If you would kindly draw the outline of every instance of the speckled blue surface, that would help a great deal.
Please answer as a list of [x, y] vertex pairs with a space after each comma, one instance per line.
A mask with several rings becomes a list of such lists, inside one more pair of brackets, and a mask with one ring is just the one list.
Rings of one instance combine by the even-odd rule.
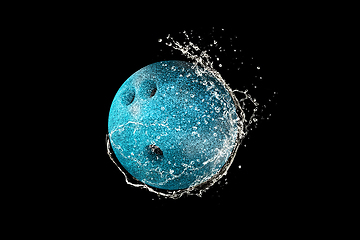
[[109, 115], [108, 128], [111, 145], [117, 158], [125, 169], [135, 178], [146, 184], [157, 188], [170, 190], [183, 189], [195, 186], [208, 180], [218, 172], [228, 159], [235, 145], [238, 132], [237, 124], [238, 118], [234, 103], [229, 93], [222, 83], [210, 74], [205, 73], [199, 74], [202, 69], [184, 61], [164, 61], [151, 64], [137, 71], [126, 80], [117, 92], [112, 103]]

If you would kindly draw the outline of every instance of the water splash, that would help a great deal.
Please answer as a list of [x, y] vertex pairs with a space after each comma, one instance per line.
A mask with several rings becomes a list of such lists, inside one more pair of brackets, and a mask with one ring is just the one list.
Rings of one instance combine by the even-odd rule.
[[[189, 34], [185, 31], [183, 31], [186, 41], [182, 44], [169, 35], [166, 38], [170, 40], [164, 44], [172, 48], [181, 52], [185, 56], [189, 59], [193, 61], [195, 68], [198, 64], [203, 68], [197, 68], [196, 73], [200, 75], [206, 73], [210, 73], [222, 83], [227, 89], [230, 93], [236, 105], [240, 106], [239, 107], [241, 123], [243, 125], [242, 134], [242, 139], [248, 133], [250, 125], [256, 122], [256, 113], [258, 109], [259, 104], [256, 99], [252, 98], [247, 89], [243, 91], [236, 89], [232, 90], [227, 83], [223, 78], [219, 72], [214, 68], [214, 64], [210, 55], [209, 55], [207, 50], [201, 50], [197, 45], [190, 41]], [[246, 115], [244, 111], [245, 108], [249, 109], [252, 108], [250, 117], [246, 119]], [[243, 94], [243, 97], [238, 100], [234, 93], [237, 92]], [[253, 107], [246, 105], [247, 99], [252, 103]], [[214, 39], [214, 45], [217, 46], [217, 41]], [[256, 69], [261, 69], [258, 65]], [[222, 67], [222, 64], [219, 64], [219, 67]], [[211, 43], [210, 46], [214, 46]], [[217, 56], [217, 62], [219, 59]], [[224, 29], [221, 30], [224, 31]]]
[[[174, 50], [178, 51], [194, 64], [193, 68], [198, 76], [205, 74], [211, 74], [223, 84], [229, 92], [236, 106], [236, 111], [238, 118], [236, 123], [238, 134], [235, 146], [227, 146], [233, 148], [232, 152], [228, 160], [218, 173], [208, 179], [204, 182], [199, 184], [194, 184], [187, 189], [175, 190], [174, 191], [158, 189], [154, 188], [143, 183], [132, 177], [118, 162], [114, 153], [112, 152], [109, 135], [106, 135], [107, 152], [110, 158], [122, 173], [125, 177], [126, 183], [132, 186], [143, 188], [160, 196], [168, 198], [176, 199], [185, 194], [194, 195], [201, 197], [204, 192], [226, 175], [234, 160], [237, 151], [242, 141], [249, 131], [249, 126], [257, 123], [256, 113], [258, 109], [259, 104], [248, 92], [248, 90], [241, 91], [236, 89], [232, 90], [220, 74], [214, 67], [214, 63], [211, 56], [208, 54], [208, 50], [203, 50], [191, 41], [188, 33], [184, 30], [185, 41], [181, 43], [175, 40], [170, 34], [165, 39], [158, 39], [158, 42], [164, 44]], [[220, 52], [225, 51], [225, 50], [218, 46], [218, 42], [215, 40], [210, 45], [210, 47], [218, 47]], [[243, 94], [239, 101], [235, 94], [235, 93]], [[248, 113], [245, 113], [244, 109], [248, 109]], [[219, 61], [219, 57], [215, 56], [217, 61]], [[217, 64], [217, 66], [222, 67], [222, 64]], [[248, 106], [250, 101], [252, 107]]]

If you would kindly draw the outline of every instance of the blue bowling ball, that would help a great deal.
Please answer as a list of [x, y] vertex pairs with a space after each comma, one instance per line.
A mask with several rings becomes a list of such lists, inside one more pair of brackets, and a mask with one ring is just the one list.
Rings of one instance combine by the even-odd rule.
[[133, 177], [149, 186], [160, 189], [171, 190], [185, 189], [199, 185], [213, 178], [220, 170], [228, 160], [233, 150], [237, 146], [239, 135], [239, 119], [234, 101], [228, 87], [211, 72], [195, 64], [183, 61], [162, 61], [144, 67], [133, 74], [124, 82], [114, 97], [109, 114], [108, 125], [109, 137], [112, 148], [119, 162]]

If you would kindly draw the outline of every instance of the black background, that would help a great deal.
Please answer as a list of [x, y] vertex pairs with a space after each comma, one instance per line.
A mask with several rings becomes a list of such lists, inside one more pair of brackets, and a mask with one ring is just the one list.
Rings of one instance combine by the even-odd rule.
[[[61, 197], [65, 205], [85, 215], [113, 213], [123, 210], [130, 209], [143, 211], [157, 209], [182, 209], [188, 212], [201, 209], [227, 209], [235, 213], [256, 216], [260, 214], [269, 217], [276, 212], [286, 212], [288, 207], [292, 208], [296, 195], [293, 188], [295, 183], [292, 177], [295, 172], [291, 157], [284, 147], [290, 142], [283, 136], [289, 121], [286, 117], [284, 96], [289, 74], [289, 64], [286, 60], [288, 36], [284, 35], [280, 29], [264, 23], [240, 24], [229, 23], [204, 25], [200, 23], [194, 23], [187, 25], [158, 25], [151, 21], [142, 25], [120, 23], [116, 24], [106, 19], [76, 19], [60, 31], [55, 31], [48, 37], [56, 50], [50, 53], [58, 56], [56, 63], [52, 64], [59, 84], [63, 92], [58, 93], [58, 105], [66, 114], [60, 117], [70, 126], [71, 149], [77, 154], [64, 154], [60, 163], [61, 169], [66, 169], [57, 185], [62, 191]], [[145, 190], [127, 185], [124, 177], [107, 155], [105, 137], [107, 133], [108, 114], [113, 98], [123, 82], [138, 69], [157, 61], [176, 59], [181, 59], [181, 56], [168, 52], [169, 48], [158, 42], [159, 38], [165, 39], [168, 34], [175, 36], [184, 30], [192, 30], [204, 38], [224, 38], [220, 45], [227, 50], [234, 48], [241, 49], [240, 57], [244, 59], [244, 67], [241, 72], [234, 70], [236, 64], [228, 57], [219, 58], [223, 68], [217, 68], [232, 88], [242, 90], [249, 89], [250, 94], [261, 104], [265, 102], [268, 107], [258, 118], [262, 116], [267, 117], [271, 113], [269, 120], [261, 120], [245, 139], [239, 149], [234, 162], [227, 175], [200, 197], [194, 196], [185, 196], [176, 200], [162, 198]], [[227, 39], [234, 36], [239, 37], [232, 42], [234, 46], [227, 45]], [[254, 70], [255, 66], [261, 66], [259, 73]], [[62, 28], [63, 24], [57, 24], [56, 29]], [[230, 70], [224, 70], [228, 65]], [[273, 99], [270, 104], [267, 99]], [[260, 82], [258, 76], [263, 78]]]
[[[136, 7], [81, 4], [38, 6], [33, 3], [19, 5], [5, 18], [4, 39], [9, 41], [3, 47], [11, 53], [5, 59], [4, 69], [10, 71], [9, 78], [16, 87], [2, 89], [15, 91], [13, 96], [24, 101], [16, 101], [20, 108], [3, 118], [20, 121], [15, 127], [3, 126], [16, 132], [12, 153], [20, 154], [11, 159], [17, 166], [17, 173], [6, 179], [3, 185], [11, 188], [11, 192], [3, 197], [10, 199], [9, 211], [14, 222], [22, 227], [41, 219], [34, 231], [44, 232], [43, 222], [49, 227], [56, 226], [54, 234], [69, 233], [68, 229], [76, 230], [83, 224], [84, 232], [92, 234], [101, 221], [114, 221], [119, 235], [124, 231], [123, 220], [141, 227], [154, 222], [157, 230], [161, 230], [164, 223], [172, 225], [174, 218], [195, 221], [195, 226], [184, 222], [180, 225], [172, 226], [171, 230], [186, 230], [190, 227], [198, 227], [197, 223], [209, 223], [200, 232], [212, 230], [224, 232], [229, 228], [214, 228], [218, 222], [249, 222], [255, 234], [273, 228], [278, 232], [300, 223], [296, 234], [303, 231], [303, 226], [317, 229], [320, 215], [331, 216], [333, 208], [325, 198], [316, 198], [327, 188], [333, 187], [322, 174], [329, 158], [322, 156], [323, 152], [333, 153], [332, 149], [325, 149], [313, 155], [312, 151], [322, 143], [323, 137], [317, 130], [329, 119], [315, 113], [329, 104], [326, 97], [316, 102], [310, 94], [312, 87], [322, 84], [316, 95], [326, 92], [323, 88], [332, 78], [325, 79], [323, 73], [331, 72], [322, 56], [329, 56], [343, 47], [340, 43], [328, 44], [338, 33], [333, 31], [333, 25], [341, 26], [333, 16], [324, 18], [320, 15], [324, 10], [305, 5], [301, 8], [297, 6], [262, 6], [256, 1], [255, 7], [229, 6], [233, 11], [223, 11], [214, 5], [212, 11], [205, 9], [196, 10], [192, 6], [177, 2], [168, 9], [155, 12], [138, 2]], [[177, 200], [158, 198], [155, 194], [127, 185], [123, 176], [107, 156], [105, 139], [109, 111], [112, 100], [122, 83], [137, 70], [156, 61], [182, 58], [158, 50], [166, 48], [156, 41], [170, 34], [175, 35], [184, 30], [192, 30], [205, 38], [237, 35], [238, 39], [231, 47], [225, 41], [218, 44], [228, 50], [234, 48], [243, 50], [244, 64], [250, 67], [237, 71], [233, 69], [236, 64], [231, 58], [221, 57], [222, 68], [218, 70], [231, 87], [241, 90], [248, 89], [261, 105], [266, 103], [269, 109], [259, 114], [266, 118], [271, 112], [270, 120], [260, 120], [256, 129], [250, 132], [239, 149], [235, 160], [226, 177], [203, 194], [203, 197], [185, 196]], [[255, 79], [254, 65], [262, 67], [259, 74], [264, 80]], [[325, 114], [336, 122], [331, 114], [337, 109], [333, 109]], [[213, 213], [222, 213], [224, 217], [213, 218]], [[217, 29], [218, 33], [208, 34], [213, 26]], [[243, 225], [239, 225], [239, 235], [244, 229]], [[174, 14], [175, 9], [180, 11], [180, 17]], [[323, 159], [321, 168], [315, 168]], [[338, 58], [335, 63], [341, 62], [344, 58]], [[251, 68], [250, 57], [254, 57]], [[335, 197], [336, 192], [332, 192], [331, 197]], [[155, 236], [159, 236], [159, 231], [155, 231]], [[314, 14], [307, 13], [310, 8]], [[14, 117], [17, 112], [21, 117]], [[203, 215], [204, 210], [210, 214]], [[278, 93], [274, 98], [273, 91]], [[23, 218], [26, 222], [20, 225]]]

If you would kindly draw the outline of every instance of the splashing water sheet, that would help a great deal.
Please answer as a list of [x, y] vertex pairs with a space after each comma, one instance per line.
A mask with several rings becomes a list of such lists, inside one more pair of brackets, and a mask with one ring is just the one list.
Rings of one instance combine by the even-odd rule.
[[[232, 140], [230, 135], [224, 140], [222, 145], [224, 150], [231, 153], [227, 160], [220, 169], [216, 169], [216, 173], [195, 181], [188, 187], [184, 189], [170, 190], [153, 187], [153, 184], [146, 184], [145, 181], [140, 181], [127, 172], [119, 162], [112, 148], [116, 146], [112, 140], [112, 136], [117, 132], [123, 130], [126, 126], [114, 128], [106, 135], [106, 140], [107, 152], [110, 158], [124, 176], [126, 183], [132, 186], [142, 188], [148, 191], [156, 194], [160, 197], [175, 199], [179, 198], [183, 195], [196, 195], [200, 197], [212, 186], [227, 174], [229, 169], [232, 165], [240, 145], [252, 129], [257, 127], [259, 120], [265, 120], [270, 118], [271, 114], [264, 114], [265, 104], [261, 105], [250, 93], [249, 89], [232, 89], [220, 73], [227, 68], [226, 63], [220, 62], [222, 53], [231, 51], [234, 56], [239, 56], [237, 63], [236, 70], [241, 69], [243, 63], [240, 58], [242, 57], [241, 49], [227, 47], [220, 45], [220, 41], [216, 39], [204, 37], [196, 34], [192, 31], [180, 31], [177, 37], [168, 34], [162, 38], [153, 40], [159, 42], [161, 51], [177, 52], [184, 56], [188, 62], [192, 63], [192, 68], [197, 76], [209, 75], [217, 80], [230, 94], [231, 100], [218, 93], [212, 82], [205, 80], [199, 84], [204, 85], [207, 91], [211, 91], [211, 97], [218, 100], [223, 104], [225, 110], [229, 101], [233, 101], [235, 108], [231, 111], [226, 111], [223, 116], [223, 121], [230, 120], [230, 132], [235, 133]], [[205, 161], [201, 166], [195, 165], [187, 166], [184, 171], [188, 168], [198, 169], [204, 167], [209, 162], [216, 161], [216, 158]], [[190, 74], [173, 66], [168, 66], [170, 70], [179, 71], [180, 78]], [[182, 173], [174, 174], [174, 170], [171, 169], [167, 175], [169, 179], [177, 178]], [[180, 126], [170, 129], [165, 123], [158, 123], [163, 127], [167, 127], [169, 131], [182, 131]], [[197, 126], [193, 126], [192, 135], [195, 136], [201, 134]], [[235, 41], [238, 36], [234, 36], [227, 40], [221, 39], [223, 41]], [[212, 110], [210, 106], [208, 110], [219, 111], [221, 109], [215, 106]], [[206, 125], [209, 120], [204, 117], [202, 124]], [[253, 65], [254, 70], [260, 70], [262, 67]], [[140, 122], [129, 122], [125, 124], [143, 124]], [[201, 111], [195, 106], [190, 106], [196, 111]], [[157, 150], [154, 143], [149, 146], [154, 146], [153, 151]], [[256, 73], [256, 78], [263, 78]], [[194, 98], [195, 93], [188, 96]], [[236, 168], [241, 169], [241, 164]], [[206, 40], [206, 44], [201, 42]], [[256, 84], [252, 86], [256, 89]], [[164, 111], [165, 107], [160, 109]], [[278, 94], [274, 91], [274, 95]], [[152, 95], [155, 94], [153, 90]]]

